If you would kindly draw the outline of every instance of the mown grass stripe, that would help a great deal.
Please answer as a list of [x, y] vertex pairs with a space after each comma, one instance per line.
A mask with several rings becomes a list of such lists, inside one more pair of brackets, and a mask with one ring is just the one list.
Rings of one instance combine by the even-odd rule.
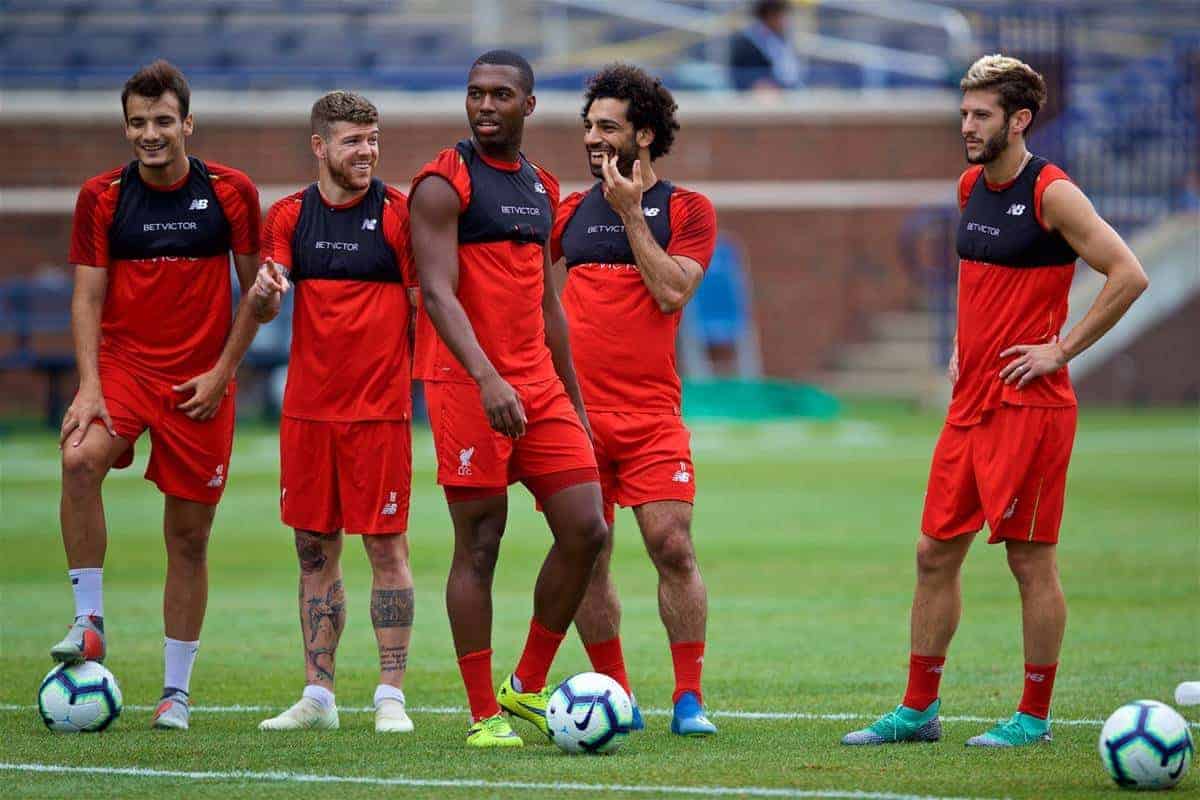
[[807, 790], [783, 788], [747, 786], [694, 786], [639, 784], [593, 784], [562, 782], [533, 782], [477, 779], [430, 779], [399, 777], [357, 776], [298, 773], [282, 771], [200, 771], [164, 770], [134, 767], [99, 766], [83, 767], [36, 763], [14, 763], [0, 762], [0, 771], [52, 774], [98, 774], [109, 776], [152, 778], [180, 778], [194, 780], [279, 782], [401, 786], [417, 788], [461, 788], [506, 789], [619, 794], [669, 794], [687, 796], [736, 796], [798, 798], [836, 798], [850, 800], [985, 800], [981, 798], [952, 798], [888, 792], [874, 792], [851, 790]]
[[[769, 720], [853, 721], [875, 719], [879, 715], [850, 712], [772, 712], [708, 709], [709, 716], [734, 719]], [[255, 705], [219, 705], [215, 706], [193, 706], [192, 711], [199, 713], [274, 713], [283, 710], [285, 706]], [[452, 706], [408, 707], [410, 713], [445, 715], [466, 714], [467, 708]], [[961, 722], [990, 724], [1001, 721], [1001, 717], [962, 715], [947, 715], [940, 718], [945, 722]], [[1052, 725], [1102, 727], [1105, 721], [1100, 719], [1063, 719], [1053, 718]], [[36, 711], [36, 705], [0, 704], [0, 712]], [[339, 713], [373, 713], [374, 707], [339, 707]], [[671, 716], [671, 709], [641, 709], [645, 716]], [[155, 705], [125, 705], [125, 709], [138, 712], [154, 711]], [[1200, 729], [1200, 722], [1190, 722], [1190, 727]]]

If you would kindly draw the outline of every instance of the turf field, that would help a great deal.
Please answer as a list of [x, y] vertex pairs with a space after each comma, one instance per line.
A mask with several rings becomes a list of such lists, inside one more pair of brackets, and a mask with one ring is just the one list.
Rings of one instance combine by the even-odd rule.
[[[1016, 752], [966, 751], [963, 742], [1015, 708], [1022, 674], [1017, 596], [1001, 550], [978, 541], [965, 569], [965, 614], [942, 682], [946, 736], [940, 744], [870, 749], [842, 748], [836, 740], [898, 702], [905, 675], [913, 545], [928, 461], [940, 419], [878, 410], [849, 414], [839, 422], [697, 427], [694, 438], [699, 490], [695, 537], [711, 599], [705, 695], [721, 734], [708, 741], [681, 741], [666, 732], [672, 669], [656, 610], [654, 576], [628, 512], [618, 515], [616, 570], [624, 604], [624, 641], [632, 679], [649, 726], [612, 758], [567, 757], [543, 741], [514, 752], [468, 752], [462, 741], [467, 722], [442, 600], [450, 546], [447, 512], [433, 480], [430, 436], [415, 436], [416, 476], [410, 532], [417, 587], [417, 618], [406, 688], [417, 731], [400, 738], [375, 735], [367, 708], [375, 684], [374, 643], [368, 616], [369, 573], [361, 547], [348, 546], [344, 555], [349, 616], [338, 659], [339, 732], [264, 735], [255, 724], [297, 698], [303, 679], [291, 537], [277, 519], [277, 450], [272, 431], [245, 427], [236, 442], [230, 485], [217, 518], [210, 558], [212, 586], [207, 622], [192, 686], [196, 705], [190, 733], [166, 734], [147, 729], [161, 681], [161, 498], [141, 477], [144, 443], [134, 468], [109, 478], [105, 496], [111, 535], [105, 581], [110, 666], [121, 681], [128, 710], [109, 733], [69, 737], [48, 734], [31, 706], [38, 681], [50, 665], [46, 654], [72, 613], [57, 523], [58, 471], [54, 440], [26, 435], [3, 439], [0, 682], [0, 758], [5, 796], [375, 797], [382, 793], [453, 798], [544, 796], [994, 797], [1081, 798], [1116, 794], [1095, 754], [1100, 721], [1125, 700], [1168, 699], [1178, 680], [1200, 678], [1197, 419], [1194, 412], [1089, 413], [1082, 416], [1070, 482], [1060, 561], [1072, 613], [1056, 691], [1054, 743]], [[497, 580], [495, 669], [510, 670], [526, 632], [532, 582], [549, 537], [523, 489], [517, 489]], [[551, 673], [560, 677], [588, 666], [573, 635]], [[1175, 795], [1200, 794], [1200, 775], [1192, 774]]]

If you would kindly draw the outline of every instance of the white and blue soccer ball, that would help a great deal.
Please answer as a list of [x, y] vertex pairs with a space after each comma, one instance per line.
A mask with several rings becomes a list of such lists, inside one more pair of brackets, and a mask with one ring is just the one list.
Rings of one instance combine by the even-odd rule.
[[594, 672], [585, 672], [573, 676], [563, 681], [552, 694], [547, 705], [546, 719], [553, 741], [563, 750], [569, 753], [609, 754], [616, 751], [629, 734], [633, 719], [632, 700], [619, 684], [610, 677]]
[[1122, 706], [1107, 719], [1100, 736], [1099, 750], [1102, 761], [1114, 781], [1123, 788], [1138, 789], [1167, 789], [1179, 783], [1187, 773], [1193, 757], [1194, 746], [1187, 722], [1181, 715], [1168, 705], [1153, 700], [1140, 700]]
[[58, 664], [44, 678], [38, 691], [38, 708], [43, 721], [50, 730], [58, 732], [102, 732], [118, 718], [123, 706], [121, 691], [113, 674], [100, 663], [91, 660], [71, 665]]

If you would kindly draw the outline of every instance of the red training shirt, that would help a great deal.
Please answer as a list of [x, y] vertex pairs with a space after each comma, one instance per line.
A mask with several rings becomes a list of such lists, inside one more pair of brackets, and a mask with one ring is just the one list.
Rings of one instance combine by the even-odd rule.
[[[387, 186], [380, 225], [383, 237], [395, 254], [400, 283], [360, 280], [306, 279], [296, 281], [291, 350], [282, 414], [291, 418], [338, 422], [409, 419], [411, 415], [411, 356], [408, 333], [411, 308], [406, 289], [415, 285], [409, 240], [409, 219], [405, 194]], [[267, 213], [262, 255], [291, 270], [294, 264], [293, 243], [306, 189], [277, 201]], [[326, 210], [351, 213], [366, 199], [365, 195], [341, 206], [319, 199]]]
[[[469, 319], [479, 344], [499, 374], [512, 385], [528, 385], [558, 378], [545, 337], [543, 306], [545, 246], [536, 243], [503, 240], [458, 244], [459, 274], [457, 296]], [[474, 383], [470, 375], [441, 340], [425, 310], [418, 312], [414, 376], [421, 380], [460, 383]], [[455, 149], [447, 147], [413, 177], [411, 195], [423, 179], [436, 175], [448, 181], [459, 197], [459, 215], [467, 211], [473, 193], [468, 167]], [[559, 185], [556, 177], [538, 165], [531, 164], [546, 191], [552, 216], [559, 205]], [[522, 164], [498, 161], [477, 153], [478, 157], [490, 167], [507, 172], [517, 172]]]

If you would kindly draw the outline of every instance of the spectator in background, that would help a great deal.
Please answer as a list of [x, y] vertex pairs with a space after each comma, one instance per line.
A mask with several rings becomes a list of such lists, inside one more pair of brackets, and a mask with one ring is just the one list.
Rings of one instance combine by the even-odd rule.
[[752, 7], [753, 23], [733, 37], [730, 49], [730, 68], [733, 85], [738, 91], [794, 89], [802, 85], [802, 64], [788, 37], [788, 18], [791, 9], [788, 0], [756, 0]]

